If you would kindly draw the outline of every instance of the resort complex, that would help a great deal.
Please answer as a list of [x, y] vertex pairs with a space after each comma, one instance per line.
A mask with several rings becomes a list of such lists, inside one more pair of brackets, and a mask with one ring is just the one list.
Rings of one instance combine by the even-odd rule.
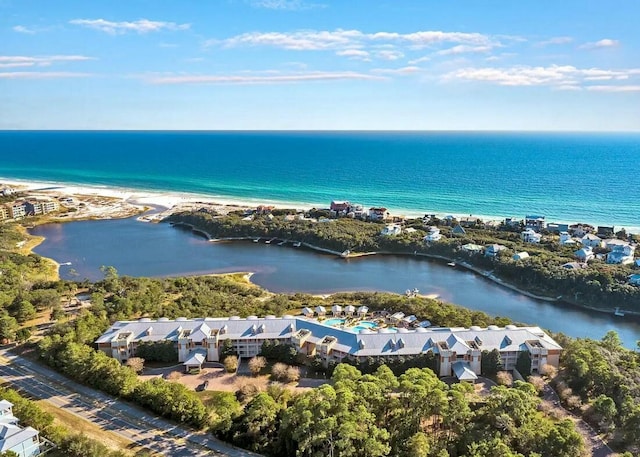
[[365, 306], [358, 307], [333, 305], [331, 318], [325, 319], [326, 310], [320, 305], [313, 311], [307, 308], [303, 310], [304, 316], [285, 316], [209, 318], [169, 320], [165, 318], [115, 322], [96, 342], [98, 349], [121, 361], [135, 356], [137, 347], [142, 343], [173, 341], [179, 360], [187, 369], [200, 368], [204, 362], [218, 362], [221, 358], [221, 349], [228, 339], [235, 352], [242, 358], [249, 358], [260, 354], [263, 343], [267, 342], [291, 345], [299, 353], [312, 357], [320, 357], [325, 364], [347, 361], [361, 362], [370, 358], [376, 360], [415, 356], [431, 352], [437, 356], [437, 371], [440, 376], [456, 376], [460, 379], [472, 380], [481, 373], [482, 352], [499, 350], [504, 370], [513, 370], [521, 353], [526, 353], [530, 356], [532, 372], [540, 372], [544, 365], [558, 366], [561, 346], [538, 327], [498, 326], [462, 328], [428, 328], [429, 321], [418, 322], [415, 316], [406, 316], [402, 313], [369, 313]]

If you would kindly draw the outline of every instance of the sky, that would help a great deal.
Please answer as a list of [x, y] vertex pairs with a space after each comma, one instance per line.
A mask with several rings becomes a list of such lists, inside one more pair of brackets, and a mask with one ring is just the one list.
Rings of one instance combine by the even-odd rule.
[[513, 130], [640, 131], [640, 0], [88, 0], [0, 0], [0, 129], [363, 130]]

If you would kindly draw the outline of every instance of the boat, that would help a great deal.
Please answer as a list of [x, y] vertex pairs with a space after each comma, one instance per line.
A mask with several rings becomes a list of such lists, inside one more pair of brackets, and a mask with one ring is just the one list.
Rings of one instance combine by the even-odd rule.
[[446, 264], [451, 267], [455, 267], [456, 265], [456, 263], [454, 262], [450, 262]]
[[618, 307], [616, 307], [614, 313], [615, 316], [625, 317], [625, 313]]
[[297, 248], [301, 246], [301, 242], [297, 241], [293, 243], [293, 246]]
[[258, 243], [260, 239], [261, 238], [255, 238], [257, 239], [253, 239], [254, 244], [255, 243]]
[[275, 238], [270, 239], [265, 241], [265, 244], [270, 244], [278, 238], [273, 237]]
[[341, 257], [346, 258], [350, 255], [350, 250], [346, 249], [348, 250], [346, 250], [341, 253]]
[[63, 262], [65, 263], [60, 263], [61, 266], [71, 266], [72, 264], [72, 262]]

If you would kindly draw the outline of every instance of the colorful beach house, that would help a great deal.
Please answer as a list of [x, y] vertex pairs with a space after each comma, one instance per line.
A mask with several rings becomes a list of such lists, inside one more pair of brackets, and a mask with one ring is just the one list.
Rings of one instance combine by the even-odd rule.
[[368, 216], [369, 220], [374, 221], [382, 221], [386, 220], [389, 216], [389, 214], [387, 208], [381, 207], [371, 207], [369, 210]]

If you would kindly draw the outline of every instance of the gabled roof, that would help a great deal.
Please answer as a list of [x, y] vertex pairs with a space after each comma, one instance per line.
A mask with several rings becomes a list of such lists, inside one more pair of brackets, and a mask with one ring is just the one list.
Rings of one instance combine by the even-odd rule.
[[19, 426], [11, 424], [2, 424], [0, 427], [0, 452], [5, 452], [26, 441], [31, 445], [33, 438], [39, 435], [39, 432], [31, 427], [23, 428]]
[[473, 371], [470, 367], [470, 365], [466, 362], [461, 361], [457, 361], [452, 364], [452, 368], [455, 375], [458, 380], [463, 381], [474, 381], [478, 379], [478, 377]]
[[196, 365], [201, 366], [206, 360], [206, 354], [207, 356], [206, 350], [202, 349], [197, 349], [191, 352], [190, 352], [187, 358], [183, 364], [186, 366], [194, 366]]
[[460, 225], [456, 225], [452, 230], [453, 235], [454, 234], [465, 235], [466, 233], [465, 229], [461, 226]]

